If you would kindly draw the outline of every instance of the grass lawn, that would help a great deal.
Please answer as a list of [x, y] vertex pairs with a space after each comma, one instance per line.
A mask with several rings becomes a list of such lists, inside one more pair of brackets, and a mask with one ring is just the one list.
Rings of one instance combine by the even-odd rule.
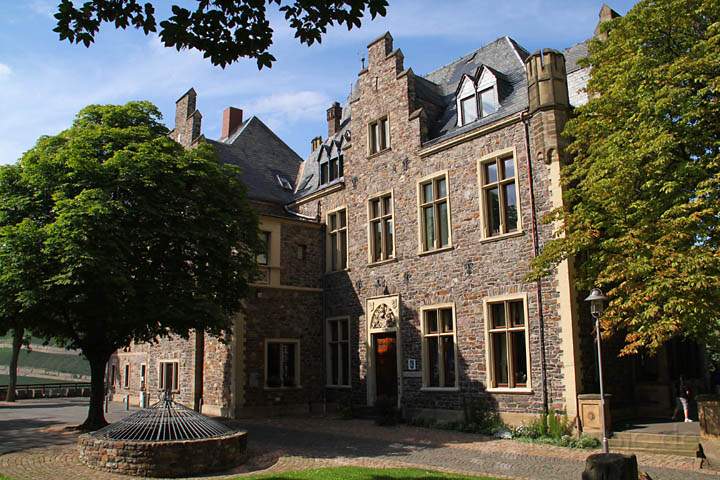
[[[90, 375], [90, 369], [88, 361], [76, 354], [69, 352], [66, 354], [59, 354], [35, 351], [29, 352], [24, 349], [20, 351], [19, 363], [19, 367], [44, 369], [50, 371], [56, 371], [64, 373], [86, 375]], [[12, 353], [10, 348], [0, 347], [0, 365], [9, 365]]]
[[383, 469], [352, 467], [338, 467], [332, 468], [312, 469], [294, 472], [254, 475], [247, 477], [239, 477], [239, 480], [247, 478], [254, 480], [329, 480], [333, 479], [354, 480], [427, 480], [434, 479], [457, 480], [499, 480], [489, 477], [467, 476], [443, 473], [435, 471], [419, 469]]

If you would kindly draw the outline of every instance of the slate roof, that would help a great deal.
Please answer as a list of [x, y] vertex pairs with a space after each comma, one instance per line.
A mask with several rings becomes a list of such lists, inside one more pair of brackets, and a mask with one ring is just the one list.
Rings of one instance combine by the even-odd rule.
[[[521, 111], [528, 107], [527, 84], [524, 61], [529, 56], [528, 52], [509, 37], [504, 36], [423, 77], [416, 83], [423, 86], [417, 90], [420, 99], [428, 101], [439, 107], [441, 112], [439, 118], [431, 119], [428, 144], [436, 143]], [[474, 75], [481, 66], [487, 66], [497, 77], [500, 100], [499, 110], [490, 115], [479, 118], [474, 122], [458, 127], [457, 122], [456, 91], [464, 75]]]
[[588, 45], [590, 41], [589, 39], [585, 41], [572, 46], [564, 50], [563, 55], [564, 53], [566, 64], [566, 73], [569, 74], [583, 68], [578, 64], [579, 60], [588, 56]]
[[294, 199], [293, 191], [283, 188], [277, 179], [278, 175], [285, 176], [293, 186], [303, 159], [298, 155], [258, 118], [253, 116], [226, 140], [220, 141], [206, 139], [214, 148], [221, 162], [239, 166], [241, 170], [241, 178], [248, 191], [248, 197], [252, 200], [284, 204], [290, 203]]

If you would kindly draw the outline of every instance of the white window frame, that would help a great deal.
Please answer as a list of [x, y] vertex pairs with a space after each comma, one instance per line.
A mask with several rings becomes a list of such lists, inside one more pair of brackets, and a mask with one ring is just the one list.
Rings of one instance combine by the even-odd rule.
[[[476, 89], [476, 101], [478, 108], [478, 118], [483, 118], [496, 112], [500, 107], [498, 89], [498, 81], [494, 74], [487, 68], [484, 67], [478, 78]], [[485, 112], [480, 95], [487, 90], [491, 90], [492, 95], [494, 102], [494, 110], [491, 112]]]
[[[457, 324], [456, 310], [454, 302], [423, 306], [420, 309], [421, 337], [422, 363], [422, 390], [427, 391], [459, 391], [459, 382], [460, 372], [458, 366], [458, 359]], [[428, 338], [433, 338], [445, 336], [450, 336], [450, 334], [435, 333], [433, 334], [427, 332], [425, 317], [427, 311], [437, 310], [450, 309], [452, 313], [453, 329], [452, 335], [454, 352], [455, 373], [454, 386], [450, 387], [444, 386], [429, 386], [430, 367], [429, 363]], [[438, 316], [438, 326], [440, 331], [440, 316]], [[441, 370], [445, 369], [442, 361], [440, 365]]]
[[[326, 217], [325, 229], [326, 233], [326, 273], [342, 271], [347, 271], [349, 268], [349, 217], [347, 206], [344, 205], [327, 212]], [[345, 235], [345, 268], [333, 268], [332, 261], [332, 245], [331, 238], [333, 233], [341, 234], [343, 231]], [[339, 221], [337, 222], [338, 228], [331, 230], [331, 216], [335, 215], [344, 210], [345, 212], [345, 227], [340, 227]], [[337, 247], [337, 258], [340, 259], [342, 251], [338, 240]]]
[[[448, 170], [442, 170], [426, 176], [417, 181], [417, 204], [418, 226], [418, 255], [425, 255], [448, 250], [453, 249], [452, 218], [452, 212], [450, 196], [450, 180]], [[435, 180], [444, 176], [446, 185], [446, 195], [445, 200], [447, 205], [448, 239], [448, 244], [444, 246], [439, 246], [440, 232], [439, 222], [435, 221], [435, 232], [433, 246], [426, 248], [426, 244], [424, 236], [425, 230], [425, 221], [423, 213], [423, 207], [432, 203], [434, 207], [434, 215], [439, 219], [438, 210], [435, 206], [440, 203], [437, 198], [435, 184]], [[422, 187], [426, 184], [431, 182], [433, 183], [433, 201], [424, 203]]]
[[[326, 378], [326, 387], [331, 388], [351, 388], [352, 384], [351, 343], [351, 325], [349, 316], [326, 317], [325, 327], [326, 329], [326, 363], [327, 367]], [[331, 361], [332, 363], [331, 348], [332, 341], [330, 336], [332, 322], [347, 322], [347, 339], [337, 341], [338, 344], [347, 343], [348, 347], [347, 362], [348, 367], [347, 376], [348, 384], [333, 383], [332, 380]], [[343, 366], [338, 355], [338, 373]], [[338, 327], [338, 332], [342, 331]]]
[[[507, 237], [517, 236], [523, 234], [522, 206], [521, 202], [519, 175], [517, 152], [515, 147], [511, 147], [495, 151], [480, 158], [477, 162], [477, 174], [481, 228], [481, 239], [487, 241], [491, 241]], [[501, 232], [492, 236], [490, 229], [490, 215], [488, 202], [486, 202], [485, 193], [486, 187], [484, 166], [489, 163], [496, 162], [500, 159], [506, 158], [512, 156], [513, 160], [515, 173], [514, 177], [517, 212], [517, 225], [515, 231], [508, 231], [502, 211], [502, 201], [504, 193], [499, 187], [499, 200], [501, 203]], [[504, 182], [500, 179], [500, 171], [498, 171], [498, 180], [492, 183], [499, 185]]]
[[[510, 393], [529, 394], [533, 393], [532, 384], [532, 369], [530, 347], [530, 322], [527, 293], [517, 293], [484, 298], [483, 301], [483, 306], [485, 329], [486, 373], [486, 391], [498, 393]], [[526, 386], [521, 387], [495, 387], [494, 357], [494, 353], [492, 352], [491, 331], [494, 330], [491, 324], [490, 305], [494, 303], [507, 302], [510, 301], [522, 301], [524, 306], [525, 324], [522, 328], [517, 327], [504, 329], [507, 331], [519, 331], [524, 328], [525, 336], [527, 376]], [[508, 370], [509, 378], [512, 374], [512, 361], [510, 357], [508, 360]]]
[[[264, 356], [263, 363], [264, 375], [263, 388], [266, 390], [293, 390], [302, 388], [301, 381], [301, 356], [300, 352], [301, 344], [299, 339], [295, 338], [272, 338], [264, 340]], [[295, 344], [295, 374], [296, 380], [294, 386], [288, 386], [272, 387], [268, 386], [268, 361], [269, 345], [272, 344]]]
[[[381, 263], [395, 259], [396, 246], [395, 223], [395, 205], [394, 192], [391, 188], [391, 190], [378, 193], [370, 197], [367, 202], [367, 209], [368, 223], [367, 227], [368, 233], [368, 264], [374, 264]], [[381, 254], [379, 259], [374, 258], [375, 237], [374, 239], [373, 223], [380, 222], [382, 228], [381, 233]], [[388, 219], [392, 224], [392, 235], [393, 239], [392, 246], [392, 251], [386, 252], [386, 232], [384, 226]], [[373, 218], [372, 209], [372, 202], [380, 199], [380, 216]], [[390, 213], [384, 212], [384, 206], [383, 199], [390, 196]]]

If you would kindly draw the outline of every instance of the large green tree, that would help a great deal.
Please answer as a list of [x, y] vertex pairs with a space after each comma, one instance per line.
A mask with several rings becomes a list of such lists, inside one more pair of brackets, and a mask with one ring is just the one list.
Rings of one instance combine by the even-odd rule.
[[710, 345], [717, 345], [720, 335], [720, 7], [718, 0], [641, 0], [626, 16], [604, 24], [608, 39], [591, 41], [587, 64], [592, 67], [588, 90], [591, 99], [567, 125], [572, 161], [563, 168], [566, 208], [552, 218], [560, 221], [564, 235], [546, 245], [535, 263], [535, 276], [542, 276], [564, 259], [574, 256], [581, 290], [596, 284], [607, 288], [611, 301], [602, 321], [606, 333], [617, 332], [625, 335], [625, 354], [644, 349], [654, 350], [674, 336], [688, 336]]
[[[386, 15], [388, 0], [195, 0], [195, 9], [190, 9], [174, 3], [171, 8], [172, 15], [160, 22], [159, 37], [165, 46], [179, 49], [190, 48], [198, 50], [215, 65], [225, 66], [243, 57], [256, 59], [259, 68], [271, 66], [276, 59], [269, 51], [273, 41], [273, 32], [267, 14], [267, 6], [273, 6], [277, 8], [299, 41], [307, 45], [320, 43], [328, 28], [336, 24], [345, 25], [348, 30], [360, 26], [367, 10], [373, 18]], [[93, 41], [103, 22], [112, 23], [118, 28], [136, 27], [146, 34], [157, 31], [158, 27], [154, 2], [138, 0], [91, 0], [78, 5], [71, 0], [61, 0], [56, 15], [57, 25], [54, 31], [60, 34], [60, 39], [89, 46]]]
[[90, 363], [92, 387], [88, 417], [82, 427], [94, 429], [104, 425], [103, 406], [105, 365], [113, 352], [135, 341], [142, 342], [173, 334], [185, 337], [194, 330], [217, 335], [231, 326], [230, 316], [237, 310], [256, 271], [254, 253], [260, 249], [257, 218], [250, 206], [236, 168], [218, 163], [213, 149], [207, 143], [189, 151], [168, 138], [158, 110], [149, 102], [131, 102], [122, 106], [88, 106], [77, 115], [72, 127], [55, 136], [41, 138], [14, 169], [22, 182], [31, 211], [15, 224], [1, 227], [0, 267], [32, 255], [39, 264], [40, 277], [25, 286], [26, 308], [35, 308], [33, 334], [60, 340], [69, 348], [79, 348]]

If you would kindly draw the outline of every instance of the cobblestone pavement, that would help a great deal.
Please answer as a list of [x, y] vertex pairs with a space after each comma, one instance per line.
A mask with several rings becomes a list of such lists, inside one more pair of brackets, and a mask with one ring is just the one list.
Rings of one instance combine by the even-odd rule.
[[[408, 466], [474, 474], [486, 474], [501, 478], [549, 480], [578, 480], [583, 469], [584, 460], [590, 452], [505, 440], [497, 440], [474, 435], [401, 426], [395, 427], [377, 427], [370, 421], [306, 417], [296, 418], [243, 420], [236, 423], [249, 431], [250, 459], [244, 466], [220, 476], [203, 478], [224, 479], [253, 472], [273, 472], [329, 466], [354, 465], [377, 467]], [[9, 440], [14, 449], [5, 448], [6, 454], [0, 454], [0, 472], [16, 480], [71, 478], [81, 480], [126, 480], [130, 477], [94, 471], [79, 464], [74, 443], [77, 434], [62, 429], [68, 424], [82, 421], [85, 405], [81, 402], [55, 399], [52, 403], [22, 403], [20, 408], [0, 408], [0, 446], [4, 447]], [[642, 469], [649, 472], [654, 480], [709, 480], [718, 476], [695, 468], [693, 459], [666, 455], [640, 454], [638, 458]], [[108, 417], [116, 420], [126, 413], [115, 405]], [[4, 427], [13, 426], [9, 433]]]

